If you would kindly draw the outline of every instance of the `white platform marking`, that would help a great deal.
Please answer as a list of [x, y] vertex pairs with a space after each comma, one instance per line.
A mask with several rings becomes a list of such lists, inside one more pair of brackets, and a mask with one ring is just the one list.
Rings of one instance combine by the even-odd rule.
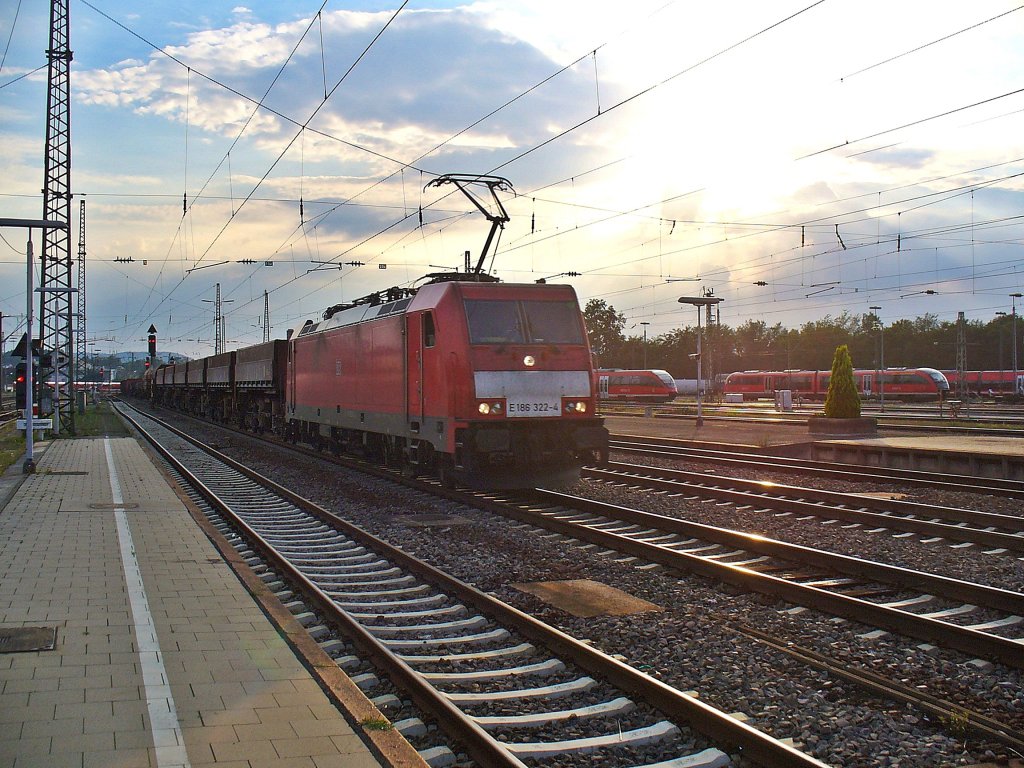
[[191, 768], [183, 738], [170, 685], [162, 659], [162, 655], [144, 586], [127, 517], [123, 508], [123, 498], [109, 440], [105, 438], [104, 443], [123, 568], [127, 586], [143, 678], [143, 685], [154, 742], [157, 768]]

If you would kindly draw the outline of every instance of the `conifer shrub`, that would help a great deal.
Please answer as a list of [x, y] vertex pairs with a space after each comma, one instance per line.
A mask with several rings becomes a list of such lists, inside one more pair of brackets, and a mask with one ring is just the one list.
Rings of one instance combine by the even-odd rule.
[[824, 406], [824, 417], [829, 418], [859, 418], [861, 414], [861, 407], [860, 398], [855, 385], [852, 362], [847, 345], [840, 345], [835, 351], [828, 390]]

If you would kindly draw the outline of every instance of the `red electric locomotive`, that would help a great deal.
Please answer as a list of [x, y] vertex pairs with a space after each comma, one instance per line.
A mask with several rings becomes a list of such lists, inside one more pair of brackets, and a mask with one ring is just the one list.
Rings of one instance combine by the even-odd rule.
[[288, 436], [317, 444], [369, 449], [391, 460], [480, 487], [500, 488], [573, 483], [584, 460], [607, 452], [607, 433], [595, 411], [589, 346], [574, 290], [568, 285], [501, 284], [484, 275], [470, 274], [454, 280], [441, 275], [412, 295], [391, 294], [389, 301], [359, 303], [330, 309], [320, 323], [307, 323], [289, 344], [285, 412]]
[[485, 274], [432, 275], [433, 281], [416, 290], [395, 289], [327, 310], [320, 322], [309, 321], [291, 338], [160, 368], [153, 377], [156, 401], [207, 418], [231, 422], [258, 431], [268, 431], [327, 450], [355, 452], [383, 459], [393, 465], [482, 488], [509, 488], [568, 484], [577, 480], [582, 463], [607, 456], [608, 434], [597, 414], [590, 351], [577, 298], [571, 285], [502, 284]]

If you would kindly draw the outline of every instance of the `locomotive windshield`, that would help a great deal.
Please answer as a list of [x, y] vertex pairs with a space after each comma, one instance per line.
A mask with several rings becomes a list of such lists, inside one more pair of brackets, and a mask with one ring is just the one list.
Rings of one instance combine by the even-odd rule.
[[583, 344], [583, 332], [579, 317], [578, 305], [571, 301], [489, 300], [468, 300], [465, 304], [471, 344], [543, 343], [548, 344]]

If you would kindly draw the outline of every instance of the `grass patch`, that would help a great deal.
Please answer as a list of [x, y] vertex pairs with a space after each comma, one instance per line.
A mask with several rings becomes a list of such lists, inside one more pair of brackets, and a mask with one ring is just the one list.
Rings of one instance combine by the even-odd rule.
[[17, 461], [25, 452], [25, 440], [24, 433], [18, 431], [15, 427], [14, 422], [12, 422], [0, 430], [0, 474]]
[[[75, 423], [76, 437], [118, 436], [126, 436], [130, 434], [122, 421], [114, 412], [109, 402], [104, 401], [97, 405], [88, 405], [85, 414], [75, 413]], [[0, 475], [24, 455], [26, 448], [24, 432], [16, 429], [15, 423], [12, 419], [0, 432]], [[45, 439], [52, 439], [52, 435], [48, 432]]]
[[96, 405], [88, 404], [84, 414], [75, 412], [75, 427], [76, 437], [117, 436], [128, 436], [129, 432], [122, 421], [114, 412], [108, 401], [102, 401]]
[[361, 720], [359, 724], [367, 730], [376, 731], [389, 731], [393, 729], [393, 724], [385, 718], [372, 718], [368, 717]]

